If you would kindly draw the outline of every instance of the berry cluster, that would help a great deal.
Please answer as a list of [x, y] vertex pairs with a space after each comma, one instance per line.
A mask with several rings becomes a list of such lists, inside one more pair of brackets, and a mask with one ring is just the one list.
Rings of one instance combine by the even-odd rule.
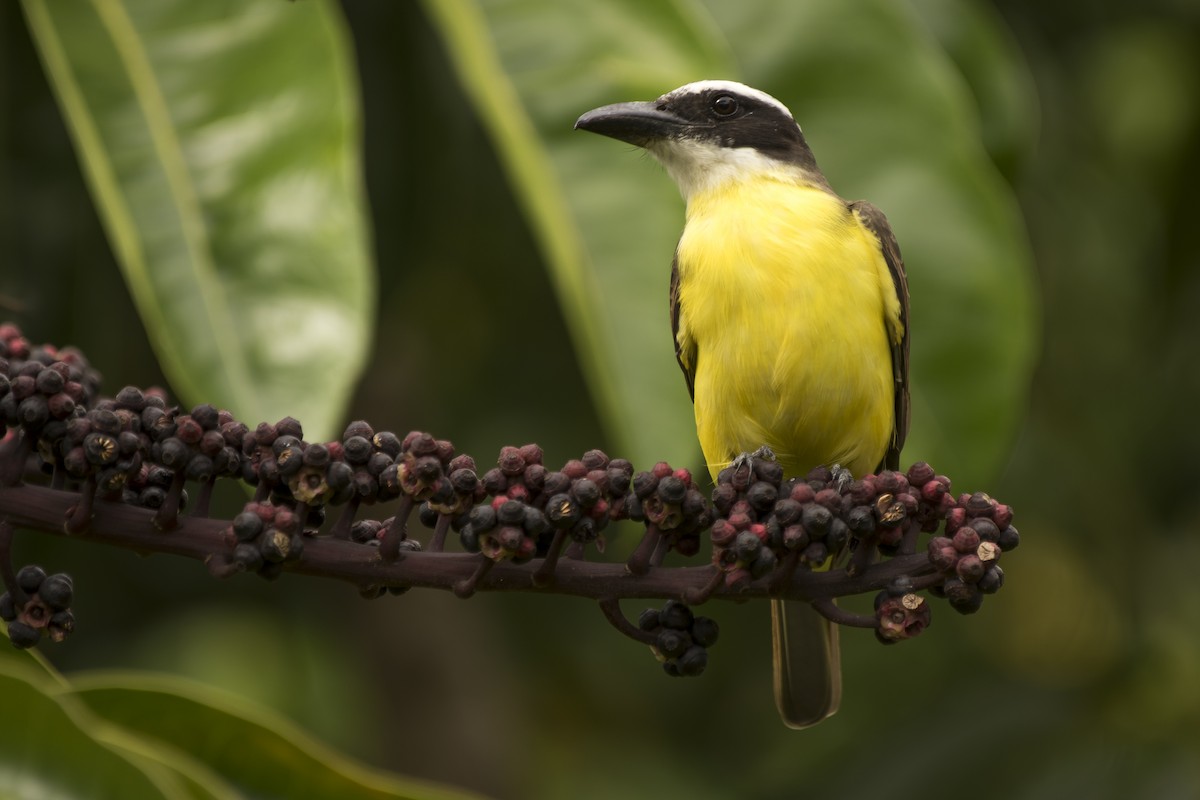
[[467, 524], [469, 511], [486, 497], [485, 489], [477, 474], [475, 460], [466, 454], [453, 457], [445, 466], [445, 479], [441, 480], [432, 495], [422, 503], [419, 512], [421, 522], [426, 526], [435, 530], [434, 539], [431, 543], [431, 550], [440, 551], [444, 545], [445, 534], [448, 526], [452, 526], [459, 531]]
[[998, 562], [1001, 553], [1015, 549], [1019, 544], [1019, 532], [1011, 525], [1012, 515], [1011, 508], [994, 500], [984, 493], [962, 494], [945, 518], [945, 535], [931, 538], [928, 547], [930, 561], [946, 578], [944, 582], [931, 588], [931, 593], [947, 599], [953, 608], [963, 614], [973, 613], [981, 607], [984, 595], [996, 593], [1004, 584], [1004, 573]]
[[447, 475], [455, 455], [454, 448], [450, 441], [436, 439], [429, 433], [414, 431], [408, 434], [401, 443], [401, 451], [396, 462], [396, 480], [399, 489], [413, 501], [419, 503], [429, 500], [441, 491], [452, 491]]
[[638, 629], [653, 636], [652, 650], [667, 674], [673, 677], [692, 677], [700, 675], [706, 669], [708, 658], [707, 649], [717, 642], [719, 631], [717, 623], [711, 618], [695, 615], [687, 605], [676, 600], [670, 600], [660, 609], [646, 608], [638, 618]]
[[71, 607], [73, 596], [73, 582], [69, 575], [62, 573], [48, 575], [40, 566], [27, 565], [16, 573], [15, 586], [0, 596], [0, 618], [8, 623], [8, 635], [14, 646], [22, 649], [32, 647], [38, 643], [44, 632], [53, 642], [60, 642], [73, 631], [75, 619]]
[[519, 563], [536, 555], [547, 557], [553, 552], [554, 557], [568, 538], [579, 548], [593, 542], [601, 551], [604, 546], [602, 533], [610, 521], [625, 518], [625, 507], [622, 500], [628, 492], [633, 466], [623, 459], [610, 460], [602, 451], [594, 450], [566, 463], [560, 471], [550, 471], [544, 466], [542, 448], [532, 444], [521, 447], [502, 447], [496, 466], [480, 478], [480, 487], [489, 501], [472, 509], [460, 531], [464, 548], [496, 560], [513, 559]]
[[67, 477], [81, 481], [91, 478], [95, 480], [101, 493], [108, 496], [122, 492], [129, 481], [140, 471], [146, 446], [137, 417], [118, 413], [108, 408], [98, 407], [89, 410], [81, 416], [75, 416], [65, 424], [61, 437], [55, 438], [46, 433], [39, 442], [43, 459], [61, 466]]
[[349, 469], [349, 495], [341, 487], [343, 480], [340, 474], [343, 468], [330, 466], [324, 481], [336, 489], [326, 502], [339, 505], [344, 500], [355, 509], [361, 504], [373, 505], [399, 496], [396, 460], [402, 450], [402, 442], [395, 434], [388, 432], [376, 432], [367, 422], [359, 420], [347, 426], [339, 443], [331, 443], [330, 448], [334, 463], [344, 463]]
[[77, 407], [86, 408], [98, 391], [99, 377], [79, 351], [73, 348], [59, 349], [49, 345], [33, 347], [15, 325], [0, 325], [0, 427], [21, 427], [35, 436], [50, 422], [70, 419]]
[[[350, 540], [362, 544], [373, 546], [378, 546], [383, 538], [392, 528], [395, 524], [395, 517], [390, 517], [383, 520], [369, 519], [364, 519], [354, 522], [350, 529]], [[406, 534], [400, 534], [399, 549], [405, 551], [414, 552], [422, 550], [419, 540], [408, 538]]]
[[670, 548], [685, 556], [695, 555], [699, 550], [701, 532], [712, 524], [712, 510], [704, 495], [694, 485], [690, 472], [685, 469], [674, 469], [665, 462], [658, 462], [651, 471], [638, 473], [633, 479], [632, 494], [626, 497], [625, 508], [629, 518], [653, 526], [667, 541]]
[[931, 619], [931, 611], [928, 604], [923, 597], [914, 592], [911, 578], [903, 577], [893, 582], [889, 587], [878, 593], [875, 599], [876, 637], [881, 643], [892, 644], [917, 636], [929, 626]]
[[[255, 487], [255, 497], [231, 523], [208, 563], [215, 575], [251, 572], [273, 579], [301, 556], [307, 537], [320, 535], [329, 506], [344, 507], [325, 535], [351, 543], [376, 546], [384, 564], [423, 549], [406, 531], [412, 508], [434, 532], [426, 549], [439, 553], [450, 530], [457, 530], [463, 550], [478, 554], [471, 577], [456, 577], [449, 588], [466, 598], [497, 563], [543, 560], [524, 574], [530, 587], [546, 587], [571, 570], [557, 570], [560, 556], [582, 559], [589, 545], [603, 553], [605, 531], [618, 519], [642, 523], [646, 532], [624, 566], [634, 576], [647, 575], [672, 550], [688, 557], [699, 552], [703, 531], [711, 530], [712, 564], [698, 589], [697, 570], [668, 579], [678, 600], [643, 616], [640, 631], [598, 596], [615, 626], [652, 645], [671, 675], [698, 674], [716, 635], [715, 624], [687, 610], [715, 593], [746, 590], [794, 596], [796, 569], [845, 569], [836, 580], [850, 583], [880, 558], [907, 557], [906, 574], [878, 595], [874, 616], [852, 614], [820, 599], [813, 606], [836, 622], [873, 628], [882, 642], [910, 638], [929, 626], [930, 606], [915, 591], [925, 588], [967, 614], [1004, 583], [998, 555], [1018, 545], [1011, 509], [982, 494], [953, 496], [949, 479], [920, 462], [904, 472], [885, 471], [855, 480], [842, 470], [817, 468], [802, 478], [787, 478], [767, 450], [740, 458], [720, 474], [709, 501], [687, 471], [662, 463], [636, 475], [630, 462], [593, 450], [550, 471], [537, 444], [502, 448], [495, 467], [480, 475], [474, 460], [426, 432], [414, 431], [401, 438], [356, 420], [336, 442], [308, 443], [298, 420], [288, 418], [250, 428], [227, 412], [202, 403], [187, 412], [169, 404], [163, 392], [126, 387], [113, 398], [98, 399], [99, 378], [76, 350], [31, 346], [12, 325], [0, 325], [0, 486], [12, 486], [41, 469], [55, 488], [76, 490], [80, 497], [66, 518], [67, 532], [84, 532], [92, 522], [95, 498], [155, 509], [154, 524], [164, 532], [184, 527], [185, 485], [198, 486], [190, 514], [204, 517], [217, 479], [236, 479]], [[31, 641], [30, 629], [58, 638], [74, 624], [60, 601], [62, 576], [45, 578], [47, 588], [26, 591], [8, 572], [6, 605], [20, 642]], [[395, 513], [382, 521], [356, 518], [361, 505], [397, 502]], [[935, 534], [924, 553], [918, 556], [921, 533]], [[33, 572], [22, 571], [26, 584], [42, 586]], [[364, 585], [363, 594], [375, 597], [385, 589]], [[493, 584], [513, 586], [518, 571]]]
[[235, 517], [226, 533], [227, 542], [232, 550], [232, 560], [239, 571], [255, 573], [267, 579], [275, 579], [281, 574], [285, 563], [299, 559], [304, 548], [303, 526], [299, 515], [287, 507], [270, 503], [252, 501], [247, 503], [243, 511]]
[[713, 563], [724, 572], [726, 585], [732, 588], [742, 588], [751, 581], [775, 570], [777, 563], [784, 562], [778, 578], [786, 579], [799, 564], [815, 569], [844, 550], [850, 538], [850, 527], [842, 516], [844, 481], [838, 482], [827, 468], [816, 468], [804, 478], [783, 479], [783, 468], [770, 457], [754, 457], [721, 470], [713, 495], [713, 503], [718, 515], [712, 526]]

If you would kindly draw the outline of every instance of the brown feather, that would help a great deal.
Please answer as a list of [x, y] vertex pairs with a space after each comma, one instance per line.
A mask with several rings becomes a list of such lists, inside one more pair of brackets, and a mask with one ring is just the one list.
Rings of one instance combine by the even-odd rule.
[[886, 469], [899, 469], [900, 453], [908, 432], [910, 417], [909, 362], [909, 295], [905, 270], [898, 243], [883, 212], [869, 202], [860, 200], [849, 203], [849, 208], [878, 239], [900, 303], [900, 320], [903, 332], [900, 342], [892, 344], [892, 357], [895, 387], [895, 425], [892, 441], [879, 468]]
[[689, 397], [694, 401], [694, 372], [697, 354], [694, 345], [685, 352], [679, 342], [678, 334], [680, 311], [678, 259], [677, 254], [673, 259], [670, 279], [669, 298], [671, 328], [676, 357], [685, 379], [689, 393]]

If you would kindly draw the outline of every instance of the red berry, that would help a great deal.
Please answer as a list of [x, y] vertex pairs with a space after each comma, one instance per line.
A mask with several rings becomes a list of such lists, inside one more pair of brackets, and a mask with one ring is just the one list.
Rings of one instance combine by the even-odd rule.
[[953, 536], [953, 545], [956, 550], [961, 553], [973, 553], [978, 547], [980, 542], [980, 538], [977, 532], [972, 528], [967, 525], [958, 529]]
[[804, 504], [814, 502], [816, 494], [809, 484], [800, 482], [795, 484], [792, 489], [790, 495], [792, 499], [799, 503]]

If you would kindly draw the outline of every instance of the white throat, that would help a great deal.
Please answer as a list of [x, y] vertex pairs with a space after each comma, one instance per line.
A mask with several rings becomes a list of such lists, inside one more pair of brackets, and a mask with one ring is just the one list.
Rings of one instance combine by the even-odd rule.
[[674, 139], [652, 143], [647, 149], [662, 165], [677, 185], [685, 201], [689, 201], [697, 194], [715, 189], [724, 184], [767, 173], [803, 179], [806, 173], [799, 166], [782, 162], [764, 155], [752, 147], [730, 148], [706, 141], [691, 139]]

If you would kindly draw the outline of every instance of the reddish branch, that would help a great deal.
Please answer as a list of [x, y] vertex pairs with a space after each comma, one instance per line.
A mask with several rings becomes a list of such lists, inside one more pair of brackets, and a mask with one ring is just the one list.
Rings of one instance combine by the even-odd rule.
[[[930, 576], [930, 583], [938, 580], [926, 554], [922, 552], [877, 563], [852, 577], [844, 571], [816, 572], [797, 570], [788, 581], [772, 586], [769, 574], [736, 590], [712, 584], [715, 568], [709, 565], [692, 567], [652, 567], [642, 576], [632, 575], [624, 564], [602, 563], [563, 558], [553, 566], [553, 582], [534, 579], [544, 561], [536, 558], [521, 565], [502, 560], [474, 582], [474, 591], [533, 591], [600, 599], [700, 597], [711, 588], [710, 598], [740, 599], [772, 597], [813, 601], [881, 590], [901, 575]], [[342, 580], [358, 586], [426, 587], [452, 591], [478, 573], [481, 555], [433, 552], [406, 552], [402, 558], [387, 564], [376, 547], [327, 536], [307, 537], [301, 558], [285, 566], [287, 572]], [[155, 528], [153, 511], [121, 503], [96, 500], [90, 529], [71, 538], [103, 543], [144, 553], [163, 553], [204, 561], [228, 551], [226, 536], [229, 521], [185, 516], [169, 534]], [[65, 536], [64, 523], [80, 494], [31, 485], [10, 487], [0, 487], [0, 516], [23, 528]]]

